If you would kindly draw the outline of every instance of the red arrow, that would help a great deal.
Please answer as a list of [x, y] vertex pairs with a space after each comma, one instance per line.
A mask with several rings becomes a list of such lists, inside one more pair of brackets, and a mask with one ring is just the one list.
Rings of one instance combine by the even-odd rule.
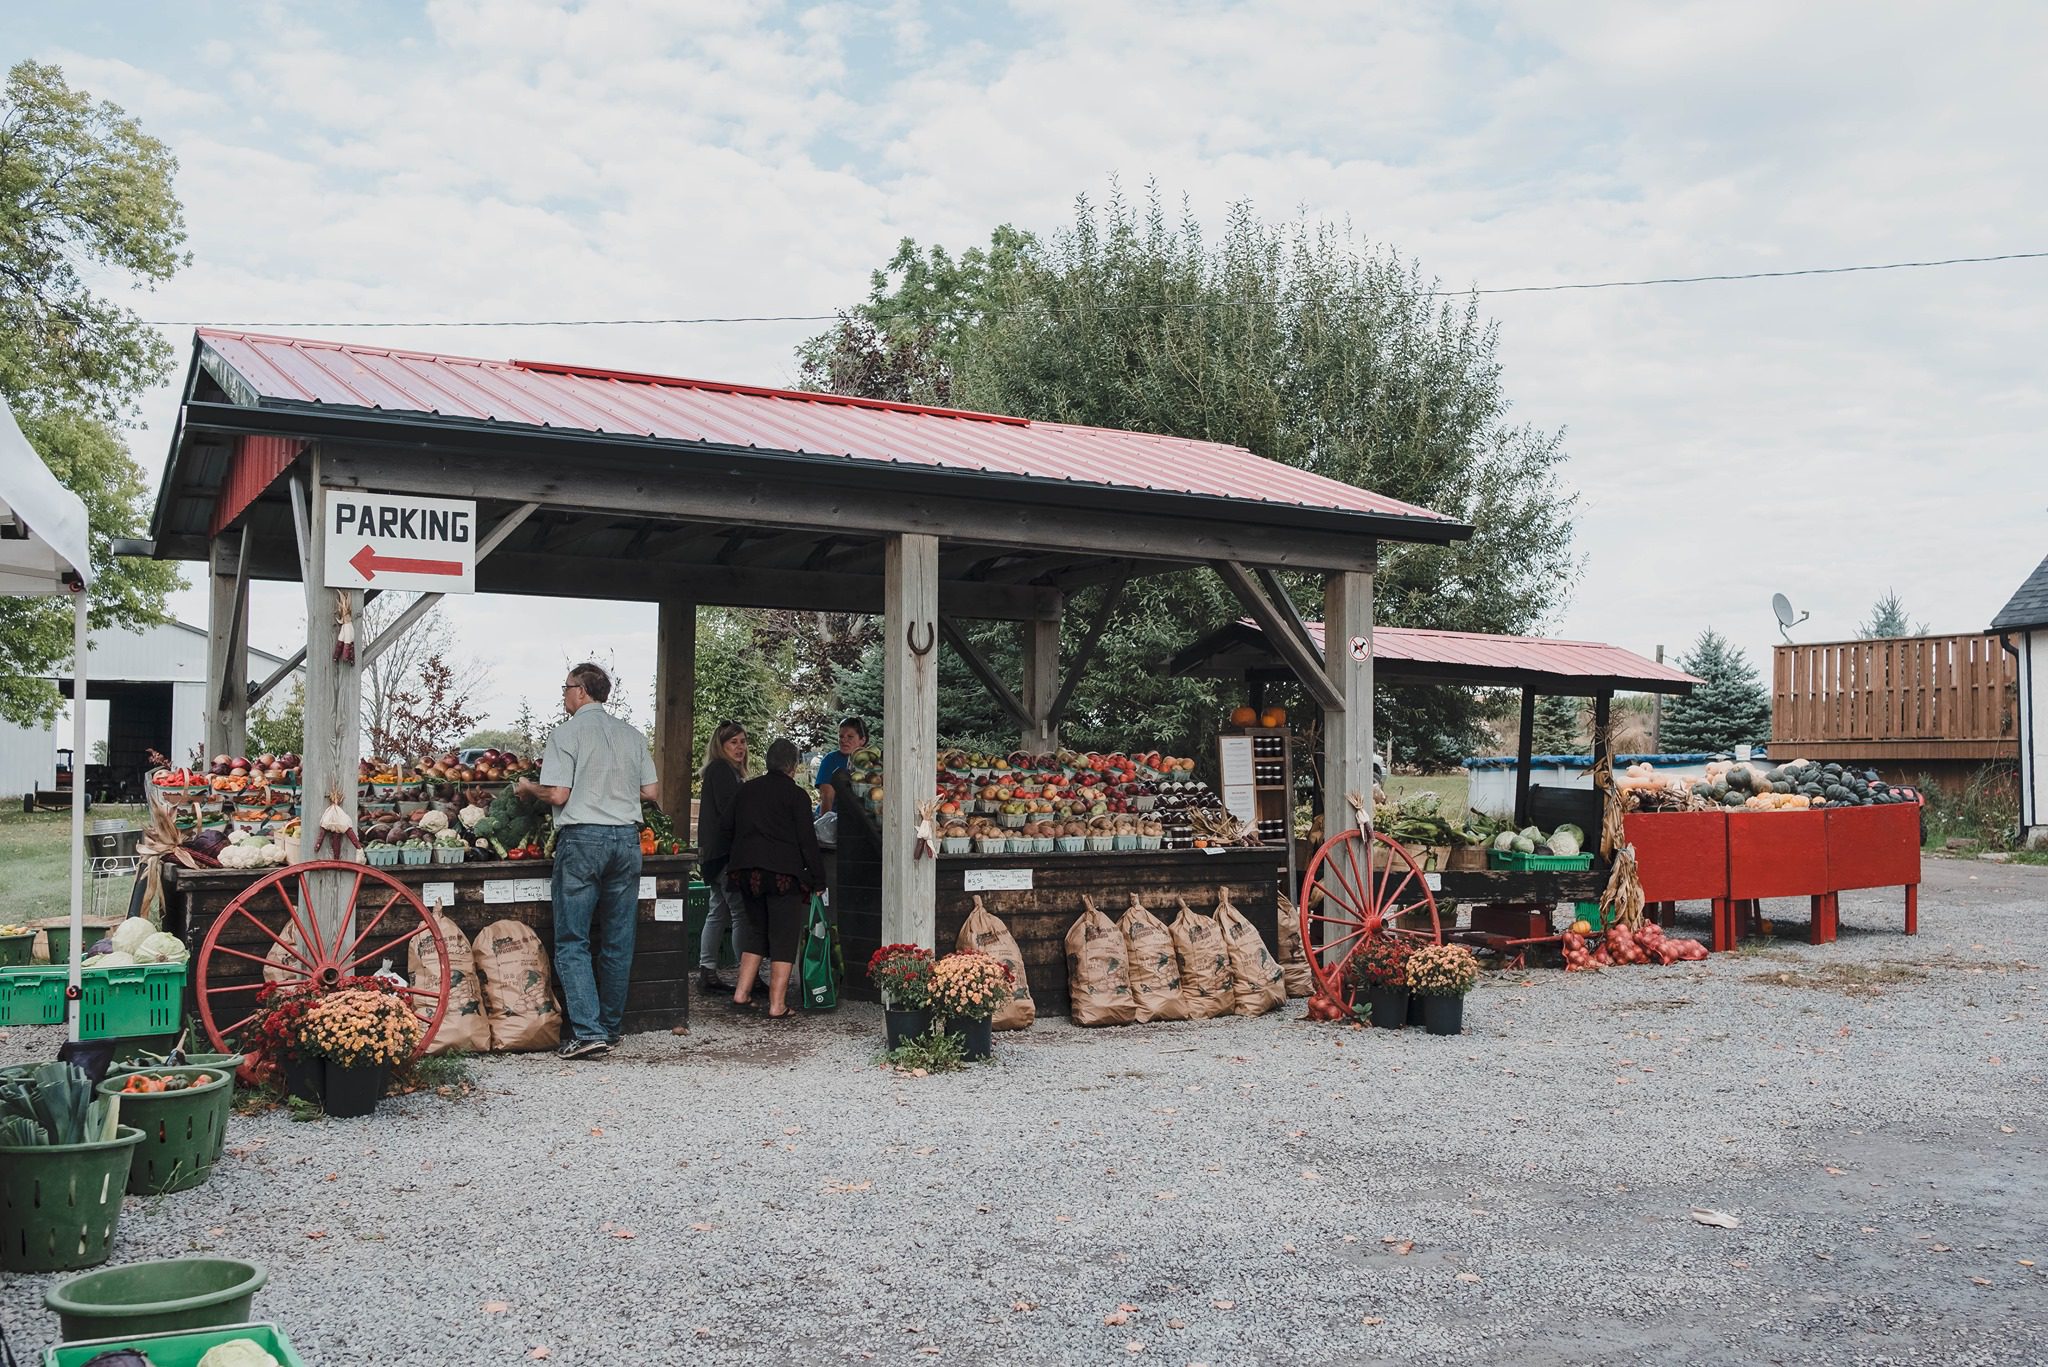
[[380, 569], [388, 572], [433, 575], [460, 576], [465, 568], [460, 562], [380, 556], [367, 544], [348, 561], [367, 581], [374, 580], [376, 571]]

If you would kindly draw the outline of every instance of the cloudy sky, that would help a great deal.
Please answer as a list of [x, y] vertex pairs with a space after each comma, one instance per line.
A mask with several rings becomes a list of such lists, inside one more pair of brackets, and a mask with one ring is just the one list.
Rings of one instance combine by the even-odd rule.
[[[108, 0], [11, 9], [0, 56], [58, 62], [75, 85], [125, 106], [178, 153], [193, 265], [136, 306], [188, 351], [191, 323], [296, 323], [291, 332], [484, 356], [546, 358], [768, 384], [788, 383], [805, 324], [606, 328], [324, 329], [320, 323], [825, 313], [856, 299], [900, 236], [964, 248], [1004, 221], [1043, 232], [1069, 219], [1074, 195], [1156, 181], [1211, 222], [1242, 197], [1268, 215], [1342, 218], [1458, 289], [1765, 271], [2048, 250], [2047, 27], [2028, 0], [1966, 7], [1837, 3], [1136, 3], [1124, 0], [799, 5], [678, 0], [447, 0], [319, 6]], [[1935, 630], [1979, 630], [2048, 549], [2047, 259], [1884, 273], [1488, 297], [1519, 417], [1566, 431], [1586, 571], [1554, 633], [1676, 650], [1711, 623], [1768, 668], [1774, 590], [1813, 613], [1802, 639], [1844, 638], [1887, 587]], [[547, 607], [481, 597], [454, 610], [458, 634], [495, 668], [487, 705], [506, 717], [522, 696], [550, 699], [560, 664], [585, 650], [612, 653], [647, 697], [653, 609]], [[134, 450], [160, 472], [177, 396], [168, 385], [149, 398]], [[254, 609], [258, 645], [299, 639], [294, 593], [268, 590]], [[204, 598], [190, 591], [173, 606], [203, 622]]]

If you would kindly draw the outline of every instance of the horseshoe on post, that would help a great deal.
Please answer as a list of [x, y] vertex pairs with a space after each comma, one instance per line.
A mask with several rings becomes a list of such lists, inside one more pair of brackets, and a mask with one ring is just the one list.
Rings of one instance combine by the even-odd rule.
[[913, 622], [906, 627], [906, 643], [913, 655], [924, 656], [931, 652], [936, 642], [936, 628], [934, 624], [926, 623], [926, 639], [923, 645], [918, 645], [916, 637], [916, 628], [919, 624]]

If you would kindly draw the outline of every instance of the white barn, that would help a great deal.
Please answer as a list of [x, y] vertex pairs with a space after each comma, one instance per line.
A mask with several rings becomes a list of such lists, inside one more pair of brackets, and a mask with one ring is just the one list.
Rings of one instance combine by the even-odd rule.
[[2048, 845], [2048, 559], [2044, 559], [1992, 621], [1991, 630], [2002, 635], [2018, 656], [2018, 721], [2021, 795], [2020, 826], [2021, 844], [2028, 846]]
[[[206, 733], [208, 634], [204, 629], [175, 621], [138, 630], [100, 631], [91, 634], [89, 703], [107, 703], [105, 727], [91, 726], [92, 735], [107, 742], [109, 768], [117, 779], [138, 774], [152, 748], [182, 764], [203, 744]], [[54, 787], [60, 741], [57, 726], [24, 727], [0, 721], [0, 794], [10, 798]], [[286, 662], [282, 657], [252, 648], [247, 653], [247, 677], [265, 678]], [[68, 691], [70, 680], [66, 674], [55, 681]], [[68, 745], [68, 726], [61, 732]]]

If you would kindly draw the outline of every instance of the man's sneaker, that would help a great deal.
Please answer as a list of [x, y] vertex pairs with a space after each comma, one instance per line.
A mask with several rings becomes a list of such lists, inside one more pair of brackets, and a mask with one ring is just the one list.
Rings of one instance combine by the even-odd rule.
[[579, 1059], [600, 1056], [609, 1052], [612, 1046], [602, 1039], [574, 1039], [562, 1043], [557, 1050], [560, 1059]]

